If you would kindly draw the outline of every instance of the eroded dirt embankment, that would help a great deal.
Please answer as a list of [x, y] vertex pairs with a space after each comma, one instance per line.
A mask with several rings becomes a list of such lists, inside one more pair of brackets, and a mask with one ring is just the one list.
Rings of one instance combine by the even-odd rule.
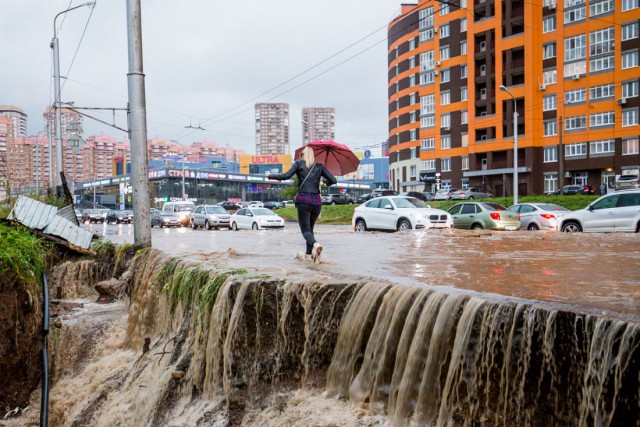
[[[54, 347], [56, 377], [51, 396], [51, 425], [77, 426], [148, 425], [450, 425], [576, 425], [629, 426], [629, 420], [639, 420], [640, 328], [638, 324], [565, 310], [558, 306], [459, 291], [444, 293], [440, 288], [362, 281], [315, 279], [296, 281], [235, 268], [210, 257], [205, 265], [170, 257], [156, 249], [139, 251], [129, 269], [116, 271], [117, 279], [131, 279], [129, 298], [115, 304], [87, 305], [62, 319], [61, 334]], [[76, 277], [88, 267], [75, 262], [66, 267], [66, 277]]]

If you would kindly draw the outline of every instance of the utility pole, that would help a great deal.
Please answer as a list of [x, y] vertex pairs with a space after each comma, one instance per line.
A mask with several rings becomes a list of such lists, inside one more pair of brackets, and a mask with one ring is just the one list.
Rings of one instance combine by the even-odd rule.
[[141, 18], [141, 0], [127, 0], [128, 56], [129, 67], [128, 78], [129, 120], [129, 136], [131, 143], [131, 154], [132, 168], [131, 173], [132, 197], [134, 216], [134, 244], [138, 246], [151, 247], [150, 208], [150, 198], [148, 172], [146, 109], [145, 88], [143, 67]]
[[560, 116], [558, 125], [559, 131], [559, 135], [558, 158], [559, 171], [558, 182], [558, 190], [561, 192], [558, 194], [562, 194], [562, 190], [564, 185], [564, 164], [563, 141], [563, 118], [564, 117]]

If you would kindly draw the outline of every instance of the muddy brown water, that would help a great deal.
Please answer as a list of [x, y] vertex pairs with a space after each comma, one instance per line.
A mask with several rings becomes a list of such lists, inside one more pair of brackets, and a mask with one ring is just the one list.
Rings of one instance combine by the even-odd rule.
[[[421, 283], [545, 302], [567, 304], [580, 310], [624, 318], [635, 321], [640, 321], [640, 234], [568, 234], [552, 232], [474, 232], [458, 230], [434, 230], [393, 233], [372, 232], [356, 233], [348, 226], [318, 225], [315, 238], [325, 246], [321, 265], [306, 265], [295, 259], [295, 254], [305, 248], [297, 224], [288, 222], [284, 230], [270, 231], [193, 230], [186, 228], [152, 229], [153, 246], [175, 256], [206, 257], [213, 253], [225, 253], [232, 266], [253, 268], [264, 271], [290, 274], [364, 277], [401, 283]], [[129, 225], [91, 225], [89, 229], [116, 242], [133, 243], [133, 227]]]

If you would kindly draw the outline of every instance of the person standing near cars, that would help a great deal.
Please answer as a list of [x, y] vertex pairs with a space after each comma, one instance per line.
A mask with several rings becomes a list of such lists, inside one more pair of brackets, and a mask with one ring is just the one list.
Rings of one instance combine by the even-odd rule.
[[320, 195], [320, 182], [323, 177], [327, 186], [333, 185], [337, 183], [336, 178], [326, 168], [323, 164], [315, 163], [314, 153], [312, 147], [306, 147], [300, 153], [299, 157], [288, 171], [281, 174], [269, 174], [268, 179], [283, 180], [289, 179], [295, 174], [298, 179], [298, 191], [295, 196], [294, 203], [297, 209], [299, 226], [302, 234], [306, 242], [306, 249], [305, 256], [312, 259], [314, 262], [318, 262], [324, 247], [315, 240], [314, 231], [315, 223], [321, 212], [322, 201]]
[[605, 183], [603, 182], [600, 187], [601, 196], [602, 195], [606, 195], [607, 193], [607, 187]]

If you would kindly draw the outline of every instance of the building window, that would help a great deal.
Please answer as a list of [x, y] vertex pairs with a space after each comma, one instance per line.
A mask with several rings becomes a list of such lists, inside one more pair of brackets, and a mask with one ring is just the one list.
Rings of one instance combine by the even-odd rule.
[[629, 23], [623, 25], [622, 28], [622, 40], [624, 41], [639, 38], [639, 35], [640, 23], [637, 21]]
[[555, 67], [554, 69], [547, 70], [543, 72], [543, 83], [544, 85], [555, 84], [557, 80], [557, 75]]
[[443, 16], [449, 13], [449, 4], [447, 3], [439, 3], [440, 9], [440, 16]]
[[467, 30], [467, 20], [468, 19], [464, 18], [460, 20], [460, 32], [466, 32]]
[[569, 144], [565, 145], [565, 157], [580, 156], [586, 156], [587, 152], [587, 144], [585, 143], [575, 143], [573, 144]]
[[593, 17], [599, 15], [605, 14], [614, 11], [614, 7], [613, 0], [598, 0], [590, 2], [590, 17]]
[[461, 136], [461, 146], [463, 147], [467, 147], [468, 145], [468, 133], [462, 133]]
[[446, 105], [450, 104], [450, 93], [447, 89], [447, 91], [442, 91], [440, 94], [440, 105]]
[[590, 88], [590, 99], [593, 101], [605, 98], [613, 98], [615, 95], [615, 88], [614, 84], [607, 84], [603, 85], [595, 86]]
[[565, 43], [565, 63], [580, 59], [586, 58], [586, 34], [581, 34], [576, 36], [572, 37], [565, 38], [564, 45]]
[[466, 55], [467, 53], [467, 42], [465, 41], [461, 41], [460, 44], [460, 54], [462, 55]]
[[431, 27], [433, 27], [433, 23], [434, 9], [433, 7], [428, 7], [419, 11], [419, 29], [422, 30]]
[[440, 48], [440, 60], [446, 60], [450, 58], [450, 50], [448, 45]]
[[411, 111], [409, 114], [409, 119], [410, 123], [415, 123], [416, 121], [416, 113], [415, 111]]
[[590, 60], [590, 72], [592, 73], [600, 71], [609, 70], [614, 68], [614, 55], [609, 56], [601, 57]]
[[555, 146], [546, 146], [548, 147], [544, 147], [543, 154], [544, 154], [544, 158], [543, 163], [548, 163], [557, 162], [557, 147]]
[[435, 138], [425, 138], [421, 140], [421, 150], [434, 150], [435, 148]]
[[564, 93], [564, 104], [573, 104], [579, 102], [585, 102], [587, 99], [587, 89], [578, 89], [576, 90], [571, 90]]
[[558, 182], [557, 173], [545, 173], [544, 176], [544, 192], [546, 193], [550, 193], [556, 191], [558, 187]]
[[468, 122], [468, 110], [462, 110], [461, 113], [461, 124], [467, 124]]
[[409, 169], [410, 169], [410, 176], [411, 178], [415, 178], [417, 175], [417, 167], [415, 165], [411, 165]]
[[556, 123], [555, 119], [551, 119], [553, 120], [545, 120], [543, 123], [543, 128], [544, 126], [543, 132], [543, 136], [553, 136], [557, 134], [556, 125]]
[[434, 28], [430, 28], [426, 30], [421, 30], [419, 34], [419, 39], [421, 43], [429, 41], [434, 39]]
[[556, 56], [556, 43], [554, 42], [550, 42], [552, 43], [547, 43], [543, 45], [543, 59], [548, 59], [557, 57]]
[[556, 94], [552, 94], [550, 95], [545, 95], [543, 98], [543, 111], [551, 111], [556, 110]]
[[441, 128], [450, 128], [451, 121], [450, 120], [450, 114], [448, 113], [446, 113], [441, 115]]
[[587, 70], [586, 69], [586, 63], [585, 59], [580, 61], [574, 62], [564, 65], [564, 77], [569, 78], [574, 76], [578, 76], [585, 75]]
[[611, 27], [591, 32], [590, 35], [590, 56], [612, 53], [614, 50], [614, 29], [615, 28]]
[[590, 144], [590, 149], [591, 155], [598, 154], [608, 154], [615, 153], [615, 140], [611, 139], [607, 140], [592, 141]]
[[429, 94], [431, 95], [426, 95], [421, 97], [421, 115], [433, 114], [435, 111], [435, 95], [433, 94]]
[[631, 138], [622, 140], [622, 155], [631, 155], [638, 154], [640, 151], [640, 139], [636, 137], [635, 138]]
[[408, 48], [410, 52], [416, 48], [415, 38], [411, 38], [408, 43]]
[[467, 156], [462, 156], [461, 159], [461, 169], [464, 170], [468, 170], [469, 168], [469, 157]]
[[415, 141], [417, 138], [417, 133], [416, 129], [412, 129], [409, 131], [409, 135], [410, 141]]
[[411, 159], [415, 159], [417, 158], [416, 153], [416, 149], [415, 147], [411, 147], [410, 150], [410, 157]]
[[441, 138], [441, 149], [450, 149], [451, 147], [451, 139], [450, 135], [442, 135]]
[[423, 85], [430, 84], [434, 83], [434, 73], [435, 72], [431, 71], [429, 72], [420, 74], [420, 85]]
[[556, 22], [555, 15], [553, 15], [547, 17], [543, 19], [543, 33], [545, 33], [555, 31], [556, 27]]
[[449, 158], [442, 158], [441, 161], [441, 171], [443, 172], [447, 172], [451, 171], [451, 159]]
[[585, 6], [584, 6], [569, 10], [565, 9], [564, 14], [564, 25], [569, 24], [580, 21], [585, 20], [586, 16], [586, 10]]
[[638, 8], [639, 6], [639, 0], [622, 0], [622, 12]]
[[445, 83], [450, 81], [450, 69], [445, 69], [440, 72], [441, 79], [441, 83]]
[[467, 65], [461, 65], [460, 68], [460, 77], [463, 78], [467, 78], [467, 75], [468, 69]]
[[415, 67], [416, 65], [415, 56], [413, 56], [409, 58], [409, 68], [411, 69]]
[[623, 127], [632, 126], [637, 126], [639, 123], [639, 112], [638, 108], [632, 108], [634, 109], [630, 109], [624, 110], [622, 112], [622, 125]]
[[434, 128], [435, 126], [435, 115], [429, 115], [431, 116], [421, 117], [421, 128], [425, 129], [428, 128]]
[[639, 81], [637, 80], [632, 80], [628, 81], [624, 81], [622, 84], [622, 97], [624, 98], [628, 98], [637, 97], [639, 94]]
[[429, 171], [434, 170], [436, 170], [436, 160], [434, 159], [428, 159], [430, 160], [425, 160], [421, 162], [421, 170]]
[[635, 67], [639, 66], [638, 65], [638, 50], [634, 50], [632, 51], [627, 51], [622, 53], [622, 69], [627, 69]]
[[586, 128], [586, 116], [582, 115], [583, 116], [576, 116], [570, 117], [565, 119], [565, 130], [568, 131], [584, 129]]
[[416, 82], [415, 84], [415, 74], [412, 74], [409, 78], [409, 86], [411, 87], [415, 86]]
[[461, 93], [460, 98], [461, 101], [467, 101], [468, 99], [468, 90], [467, 86], [463, 86], [462, 88], [461, 86], [460, 93]]
[[439, 32], [440, 38], [444, 38], [449, 37], [450, 33], [449, 23], [440, 26]]
[[612, 110], [611, 112], [596, 113], [590, 115], [590, 128], [597, 127], [610, 126], [614, 126], [615, 118], [615, 114]]
[[409, 104], [412, 105], [416, 103], [416, 93], [411, 93], [409, 96]]
[[430, 51], [424, 52], [420, 54], [420, 71], [422, 72], [429, 71], [434, 69], [434, 52], [435, 51], [431, 50]]

